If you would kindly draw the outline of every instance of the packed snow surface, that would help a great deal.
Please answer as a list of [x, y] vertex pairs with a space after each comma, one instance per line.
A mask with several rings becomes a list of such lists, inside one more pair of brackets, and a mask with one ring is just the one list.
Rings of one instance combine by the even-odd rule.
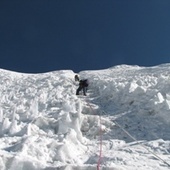
[[73, 80], [76, 73], [70, 70], [62, 70], [39, 74], [29, 74], [19, 73], [1, 69], [0, 72], [0, 92], [1, 96], [0, 105], [0, 170], [96, 170], [97, 168], [101, 170], [170, 170], [170, 63], [153, 67], [145, 67], [122, 65], [102, 70], [84, 71], [79, 73], [80, 79], [89, 78], [89, 84], [87, 96], [79, 95], [75, 95], [78, 83]]

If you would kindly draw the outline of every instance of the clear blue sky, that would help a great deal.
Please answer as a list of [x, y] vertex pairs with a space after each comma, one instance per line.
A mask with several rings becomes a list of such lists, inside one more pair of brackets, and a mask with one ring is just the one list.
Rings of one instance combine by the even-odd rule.
[[115, 65], [124, 64], [147, 66], [151, 66], [170, 62], [170, 0], [26, 0], [0, 0], [0, 68], [21, 72], [36, 73], [58, 70], [70, 69], [76, 72], [84, 70], [95, 70], [107, 68]]

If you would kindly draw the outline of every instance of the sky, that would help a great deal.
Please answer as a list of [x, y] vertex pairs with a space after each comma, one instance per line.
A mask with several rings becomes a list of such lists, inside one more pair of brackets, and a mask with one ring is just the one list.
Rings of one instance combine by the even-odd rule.
[[83, 70], [95, 70], [108, 68], [117, 65], [123, 64], [145, 66], [151, 66], [170, 62], [170, 48], [169, 44], [170, 40], [170, 0], [80, 0], [32, 0], [28, 1], [18, 0], [0, 0], [0, 68], [15, 71], [29, 73], [38, 73], [59, 70], [73, 70], [75, 73]]

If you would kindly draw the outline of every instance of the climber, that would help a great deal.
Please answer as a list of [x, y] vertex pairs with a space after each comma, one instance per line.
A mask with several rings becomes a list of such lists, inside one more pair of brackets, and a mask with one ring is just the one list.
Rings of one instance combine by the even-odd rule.
[[75, 75], [75, 81], [79, 81], [79, 86], [76, 92], [76, 95], [79, 95], [79, 93], [82, 89], [83, 90], [83, 94], [86, 96], [87, 89], [88, 85], [88, 79], [84, 79], [80, 80], [78, 76], [79, 75]]

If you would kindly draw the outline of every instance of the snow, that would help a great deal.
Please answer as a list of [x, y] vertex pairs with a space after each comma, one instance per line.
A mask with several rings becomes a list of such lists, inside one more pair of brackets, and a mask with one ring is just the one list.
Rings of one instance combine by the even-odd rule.
[[31, 74], [19, 73], [1, 69], [0, 72], [0, 92], [1, 96], [0, 107], [0, 170], [96, 170], [98, 164], [100, 170], [166, 170], [170, 169], [170, 64], [165, 64], [152, 67], [145, 67], [121, 65], [101, 70], [91, 70], [83, 71], [79, 73], [80, 78], [88, 78], [90, 83], [88, 89], [87, 96], [79, 95], [75, 95], [78, 84], [74, 80], [75, 73], [71, 70], [62, 70], [38, 74]]

